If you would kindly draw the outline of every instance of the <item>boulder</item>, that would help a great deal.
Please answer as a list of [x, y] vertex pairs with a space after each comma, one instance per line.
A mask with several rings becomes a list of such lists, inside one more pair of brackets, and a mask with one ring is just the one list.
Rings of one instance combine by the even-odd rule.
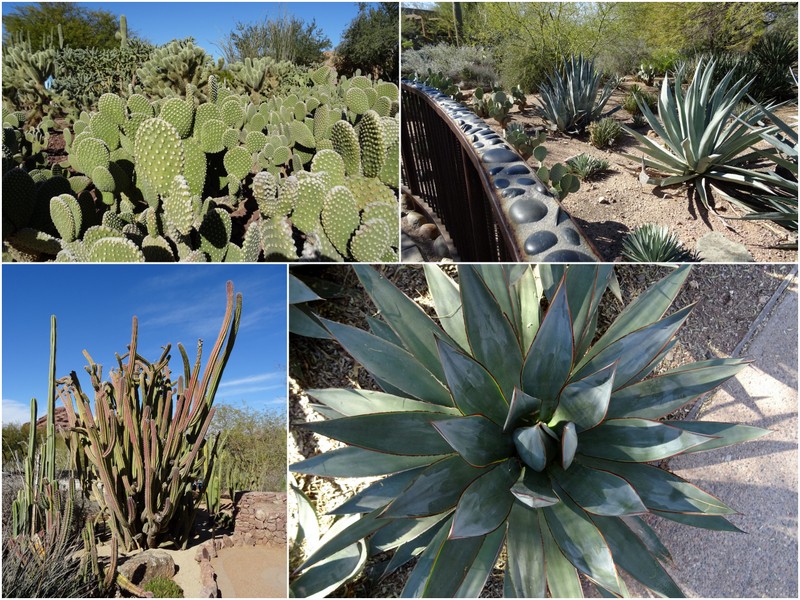
[[149, 549], [127, 559], [119, 568], [119, 572], [136, 585], [143, 586], [156, 577], [171, 579], [174, 575], [176, 571], [176, 566], [170, 554], [162, 550], [154, 549]]

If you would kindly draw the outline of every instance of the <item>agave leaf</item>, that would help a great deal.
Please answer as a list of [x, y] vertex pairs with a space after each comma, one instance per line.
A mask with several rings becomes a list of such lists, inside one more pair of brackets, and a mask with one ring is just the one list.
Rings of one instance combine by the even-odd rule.
[[532, 420], [540, 411], [542, 401], [523, 392], [518, 388], [515, 387], [503, 427], [503, 432], [509, 432], [518, 427], [525, 422]]
[[651, 513], [657, 516], [683, 524], [695, 527], [718, 531], [723, 531], [743, 533], [743, 531], [732, 524], [724, 517], [718, 515], [694, 514], [656, 510], [651, 509]]
[[423, 266], [428, 286], [435, 303], [435, 308], [442, 327], [463, 350], [469, 350], [459, 289], [455, 282], [437, 266], [425, 263]]
[[493, 468], [470, 484], [464, 491], [457, 505], [449, 538], [466, 538], [485, 535], [495, 530], [504, 523], [514, 501], [514, 496], [509, 490], [518, 478], [521, 468], [516, 460], [507, 460]]
[[498, 384], [487, 370], [470, 356], [457, 350], [444, 341], [437, 340], [439, 355], [445, 372], [445, 376], [455, 403], [459, 410], [466, 415], [478, 414], [487, 417], [499, 425], [503, 424], [508, 411], [508, 404]]
[[510, 323], [493, 296], [475, 269], [468, 265], [462, 265], [459, 269], [463, 310], [468, 337], [473, 356], [495, 377], [505, 397], [509, 399], [515, 386], [519, 385], [520, 368], [523, 363], [519, 343]]
[[433, 464], [420, 474], [384, 511], [384, 516], [391, 518], [423, 517], [443, 512], [455, 507], [463, 491], [476, 479], [486, 472], [486, 469], [475, 468], [456, 455], [445, 458]]
[[294, 484], [293, 478], [290, 487], [294, 495], [298, 508], [297, 515], [297, 532], [294, 538], [294, 543], [299, 547], [305, 540], [307, 548], [313, 548], [317, 546], [319, 541], [319, 525], [316, 513], [311, 502], [305, 494]]
[[616, 563], [642, 584], [664, 597], [684, 597], [683, 593], [659, 562], [651, 555], [648, 549], [630, 529], [620, 519], [608, 517], [593, 516], [592, 519], [608, 544]]
[[370, 555], [374, 555], [397, 547], [417, 538], [443, 521], [450, 516], [450, 512], [447, 512], [417, 519], [393, 519], [387, 524], [370, 537]]
[[656, 322], [621, 337], [598, 353], [571, 377], [571, 381], [575, 381], [608, 365], [618, 361], [614, 379], [614, 388], [619, 389], [632, 380], [638, 380], [646, 369], [652, 370], [655, 365], [654, 359], [659, 356], [688, 317], [694, 306], [690, 305]]
[[306, 570], [312, 566], [370, 535], [382, 527], [390, 523], [390, 520], [379, 519], [380, 510], [376, 510], [357, 519], [350, 517], [345, 517], [348, 525], [341, 530], [335, 531], [335, 535], [326, 535], [319, 546], [296, 571], [300, 572]]
[[646, 462], [664, 459], [684, 452], [688, 449], [713, 440], [710, 436], [697, 434], [656, 421], [636, 418], [608, 419], [597, 427], [581, 434], [580, 439], [580, 450], [583, 455], [625, 462]]
[[496, 563], [502, 549], [505, 536], [505, 528], [500, 528], [485, 537], [480, 549], [458, 590], [454, 594], [454, 598], [475, 598], [479, 597], [493, 568]]
[[328, 452], [291, 465], [290, 470], [294, 472], [327, 477], [369, 477], [396, 473], [421, 466], [430, 464], [443, 457], [417, 456], [402, 456], [380, 453], [353, 447], [345, 447]]
[[689, 449], [684, 453], [690, 453], [711, 450], [759, 438], [772, 432], [766, 429], [755, 427], [722, 422], [700, 421], [669, 421], [670, 425], [693, 433], [711, 436], [715, 438]]
[[576, 569], [560, 550], [548, 525], [543, 510], [537, 510], [545, 558], [545, 562], [547, 586], [551, 597], [558, 598], [583, 598], [583, 593], [578, 574]]
[[452, 518], [451, 516], [439, 529], [435, 536], [430, 542], [422, 553], [407, 580], [401, 593], [401, 597], [406, 598], [417, 598], [422, 597], [424, 592], [426, 583], [430, 575], [442, 546], [447, 540], [447, 536]]
[[400, 338], [387, 323], [371, 316], [366, 316], [366, 318], [370, 332], [386, 341], [398, 346], [404, 347], [403, 341]]
[[562, 279], [551, 304], [529, 349], [522, 371], [522, 390], [542, 400], [541, 415], [546, 418], [550, 416], [556, 407], [559, 392], [569, 376], [573, 358], [573, 336], [567, 296], [567, 287]]
[[560, 503], [541, 509], [544, 514], [549, 528], [556, 543], [569, 561], [579, 570], [611, 592], [617, 594], [621, 594], [619, 580], [611, 553], [603, 537], [589, 518], [565, 493], [556, 486], [556, 491], [561, 499]]
[[319, 390], [308, 390], [306, 394], [331, 408], [343, 416], [352, 416], [379, 413], [418, 411], [438, 413], [448, 415], [460, 415], [457, 409], [415, 400], [399, 396], [371, 390], [330, 388]]
[[289, 305], [289, 332], [304, 336], [322, 339], [330, 339], [330, 335], [326, 329], [321, 325], [318, 318], [311, 310], [304, 306]]
[[562, 469], [567, 470], [570, 466], [577, 450], [578, 440], [575, 424], [571, 422], [567, 422], [562, 429], [561, 446], [561, 459]]
[[526, 509], [518, 504], [514, 504], [507, 522], [507, 548], [508, 558], [506, 563], [505, 580], [510, 583], [514, 591], [514, 597], [525, 598], [545, 598], [545, 561], [541, 530], [539, 526], [539, 519], [536, 511]]
[[447, 390], [438, 379], [412, 355], [403, 349], [380, 338], [357, 328], [322, 319], [324, 325], [344, 348], [349, 353], [372, 374], [416, 398], [445, 406], [452, 406], [452, 400]]
[[561, 264], [544, 263], [537, 266], [538, 272], [540, 276], [542, 287], [548, 303], [552, 303], [558, 286], [566, 274], [567, 265]]
[[519, 315], [517, 303], [512, 299], [512, 295], [510, 289], [510, 282], [505, 268], [497, 268], [497, 265], [487, 264], [478, 264], [473, 266], [487, 287], [516, 332], [519, 333]]
[[566, 421], [574, 422], [578, 431], [590, 429], [601, 423], [606, 415], [613, 385], [616, 368], [616, 362], [567, 385], [562, 391], [559, 399], [559, 403], [549, 423], [551, 427]]
[[402, 341], [405, 348], [418, 360], [427, 367], [438, 380], [444, 381], [444, 375], [434, 343], [437, 338], [443, 338], [452, 342], [447, 334], [423, 312], [420, 307], [372, 267], [368, 265], [354, 265], [353, 268], [370, 298], [388, 324]]
[[538, 423], [536, 426], [516, 428], [513, 433], [513, 440], [520, 458], [525, 464], [535, 471], [543, 471], [547, 464], [548, 456], [550, 453], [549, 448], [553, 445], [542, 428], [542, 424]]
[[546, 506], [550, 506], [560, 501], [559, 497], [555, 493], [552, 488], [552, 485], [547, 475], [523, 466], [522, 474], [511, 489], [512, 494], [524, 505], [531, 508], [541, 508]]
[[619, 516], [646, 513], [647, 510], [636, 492], [626, 480], [609, 472], [586, 467], [575, 462], [568, 471], [554, 467], [547, 470], [574, 502], [586, 511], [593, 514], [607, 516]]
[[290, 585], [292, 597], [303, 598], [323, 598], [359, 573], [365, 565], [368, 555], [365, 542], [361, 539], [326, 558], [308, 569]]
[[605, 264], [599, 266], [589, 265], [571, 265], [566, 271], [567, 296], [571, 315], [576, 349], [575, 356], [579, 357], [584, 354], [594, 337], [596, 326], [597, 311], [603, 294], [608, 286], [610, 278], [613, 272], [613, 265]]
[[413, 481], [427, 466], [422, 466], [388, 476], [368, 486], [328, 513], [332, 515], [339, 515], [369, 512], [387, 505]]
[[317, 294], [306, 284], [294, 275], [289, 274], [289, 304], [294, 304], [303, 303], [311, 301], [322, 300], [322, 298]]
[[385, 569], [381, 574], [381, 579], [384, 579], [409, 561], [423, 553], [432, 543], [433, 539], [444, 531], [444, 535], [449, 529], [449, 520], [444, 523], [429, 529], [416, 538], [408, 541], [403, 544], [396, 549]]
[[379, 413], [354, 416], [325, 421], [308, 422], [297, 426], [353, 446], [385, 453], [409, 456], [430, 456], [448, 454], [451, 449], [449, 445], [432, 426], [432, 421], [460, 418], [439, 413], [421, 412], [403, 412], [399, 413]]
[[694, 485], [671, 473], [650, 465], [595, 459], [587, 457], [581, 459], [582, 463], [591, 467], [608, 471], [621, 476], [631, 484], [648, 509], [668, 512], [701, 515], [719, 515], [732, 514], [736, 512], [725, 505], [722, 501]]
[[683, 366], [657, 376], [617, 390], [611, 395], [606, 418], [635, 417], [655, 419], [670, 413], [701, 395], [714, 389], [735, 375], [751, 361], [740, 359], [713, 359]]
[[658, 537], [654, 530], [647, 524], [643, 518], [636, 516], [624, 516], [619, 519], [625, 523], [630, 530], [635, 533], [653, 556], [661, 561], [671, 560], [672, 558], [669, 552]]
[[520, 329], [519, 331], [523, 352], [527, 352], [538, 330], [540, 322], [540, 303], [542, 292], [539, 288], [536, 276], [533, 269], [529, 267], [515, 285], [518, 296], [518, 300], [520, 307]]
[[454, 450], [466, 461], [475, 467], [484, 467], [508, 458], [514, 453], [514, 443], [511, 435], [504, 434], [499, 426], [483, 416], [476, 415], [449, 420], [435, 421], [433, 425], [439, 433]]

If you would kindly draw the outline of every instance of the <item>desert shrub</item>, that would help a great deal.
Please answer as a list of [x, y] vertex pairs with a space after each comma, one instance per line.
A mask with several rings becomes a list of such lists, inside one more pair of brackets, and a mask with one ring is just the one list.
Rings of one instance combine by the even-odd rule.
[[585, 181], [607, 170], [609, 166], [609, 161], [595, 157], [585, 153], [580, 154], [567, 160], [566, 164], [569, 169], [569, 172], [577, 176], [580, 180]]
[[589, 125], [589, 140], [592, 145], [598, 148], [603, 148], [608, 146], [612, 146], [621, 133], [621, 126], [617, 121], [610, 117], [606, 117], [594, 122]]
[[630, 262], [651, 263], [678, 262], [696, 262], [700, 260], [696, 253], [687, 249], [675, 234], [666, 225], [650, 223], [640, 226], [626, 236], [623, 242], [622, 253], [623, 259]]
[[397, 39], [399, 24], [399, 11], [396, 3], [384, 2], [373, 6], [363, 3], [359, 5], [359, 12], [343, 33], [341, 42], [336, 49], [334, 60], [336, 67], [340, 72], [349, 74], [359, 70], [387, 80], [397, 82], [399, 78], [399, 53]]
[[142, 587], [146, 592], [152, 592], [155, 598], [183, 598], [184, 594], [182, 588], [172, 580], [164, 577], [155, 577]]
[[417, 50], [405, 50], [402, 55], [402, 71], [405, 76], [411, 76], [416, 73], [421, 74], [426, 73], [429, 68], [434, 72], [440, 72], [447, 77], [461, 83], [462, 87], [471, 88], [482, 86], [491, 86], [496, 78], [496, 65], [489, 51], [482, 47], [476, 46], [454, 46], [442, 43], [437, 45], [425, 46]]
[[651, 110], [655, 109], [657, 103], [657, 99], [655, 95], [642, 90], [638, 86], [634, 86], [625, 97], [622, 104], [623, 109], [633, 116], [641, 113], [637, 100], [640, 102], [646, 103]]
[[331, 42], [318, 27], [313, 19], [310, 23], [291, 15], [284, 15], [278, 18], [266, 19], [260, 23], [247, 23], [237, 22], [235, 30], [228, 34], [219, 46], [227, 62], [239, 62], [247, 58], [256, 58], [269, 57], [277, 61], [288, 61], [298, 65], [309, 66], [324, 61], [324, 51], [330, 48]]

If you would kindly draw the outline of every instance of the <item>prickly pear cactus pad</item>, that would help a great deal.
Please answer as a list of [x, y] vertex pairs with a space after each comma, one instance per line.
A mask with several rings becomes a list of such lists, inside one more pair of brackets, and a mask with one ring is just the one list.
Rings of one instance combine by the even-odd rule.
[[[197, 45], [173, 42], [155, 52], [137, 72], [138, 80], [127, 93], [103, 93], [93, 104], [75, 112], [63, 133], [67, 158], [57, 165], [11, 160], [24, 138], [21, 126], [26, 115], [4, 111], [3, 224], [4, 259], [18, 261], [156, 261], [353, 260], [397, 261], [399, 242], [399, 211], [384, 208], [398, 205], [399, 177], [399, 125], [392, 109], [398, 98], [397, 85], [357, 73], [352, 77], [341, 77], [329, 67], [306, 70], [267, 58], [216, 66]], [[55, 123], [50, 121], [37, 133], [40, 147]], [[364, 210], [377, 201], [385, 210]]]

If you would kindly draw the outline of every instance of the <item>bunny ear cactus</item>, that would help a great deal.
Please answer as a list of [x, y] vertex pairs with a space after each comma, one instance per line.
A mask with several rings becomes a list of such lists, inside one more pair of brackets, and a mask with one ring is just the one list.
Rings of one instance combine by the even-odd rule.
[[680, 267], [633, 300], [600, 336], [598, 326], [601, 299], [614, 282], [613, 266], [460, 266], [457, 283], [436, 266], [424, 265], [437, 316], [435, 320], [370, 266], [353, 267], [383, 320], [369, 332], [324, 319], [319, 319], [334, 339], [369, 371], [383, 391], [332, 389], [308, 391], [326, 419], [300, 426], [347, 445], [291, 466], [294, 472], [329, 477], [386, 477], [368, 486], [331, 512], [337, 515], [363, 515], [317, 549], [297, 571], [301, 574], [359, 540], [368, 540], [370, 555], [394, 549], [383, 577], [418, 555], [402, 596], [477, 597], [503, 548], [506, 553], [504, 591], [508, 597], [581, 596], [580, 573], [604, 595], [625, 595], [621, 569], [655, 593], [672, 597], [683, 595], [660, 562], [669, 556], [642, 515], [648, 513], [689, 525], [720, 531], [737, 531], [725, 517], [735, 512], [720, 500], [663, 469], [647, 464], [679, 454], [709, 450], [760, 437], [766, 430], [727, 423], [660, 420], [666, 415], [725, 382], [748, 364], [741, 359], [715, 359], [686, 365], [648, 378], [675, 343], [676, 334], [691, 312], [691, 306], [666, 314], [689, 273], [688, 267]]
[[221, 329], [207, 362], [205, 372], [201, 372], [202, 342], [198, 343], [197, 359], [192, 364], [183, 346], [178, 344], [184, 367], [176, 379], [169, 368], [170, 346], [166, 346], [160, 358], [152, 364], [137, 353], [137, 318], [133, 319], [132, 335], [128, 353], [117, 357], [118, 369], [112, 370], [110, 381], [103, 381], [102, 368], [84, 351], [89, 363], [87, 368], [95, 394], [94, 402], [83, 392], [75, 372], [59, 380], [58, 394], [66, 409], [69, 426], [80, 441], [71, 443], [71, 450], [83, 458], [77, 469], [81, 482], [90, 483], [92, 494], [102, 510], [113, 535], [127, 551], [137, 547], [154, 548], [167, 538], [184, 547], [188, 540], [199, 498], [192, 493], [191, 483], [199, 478], [208, 479], [212, 472], [217, 440], [205, 437], [214, 414], [213, 401], [237, 335], [241, 311], [241, 294], [234, 296], [233, 284], [228, 281], [226, 311]]

